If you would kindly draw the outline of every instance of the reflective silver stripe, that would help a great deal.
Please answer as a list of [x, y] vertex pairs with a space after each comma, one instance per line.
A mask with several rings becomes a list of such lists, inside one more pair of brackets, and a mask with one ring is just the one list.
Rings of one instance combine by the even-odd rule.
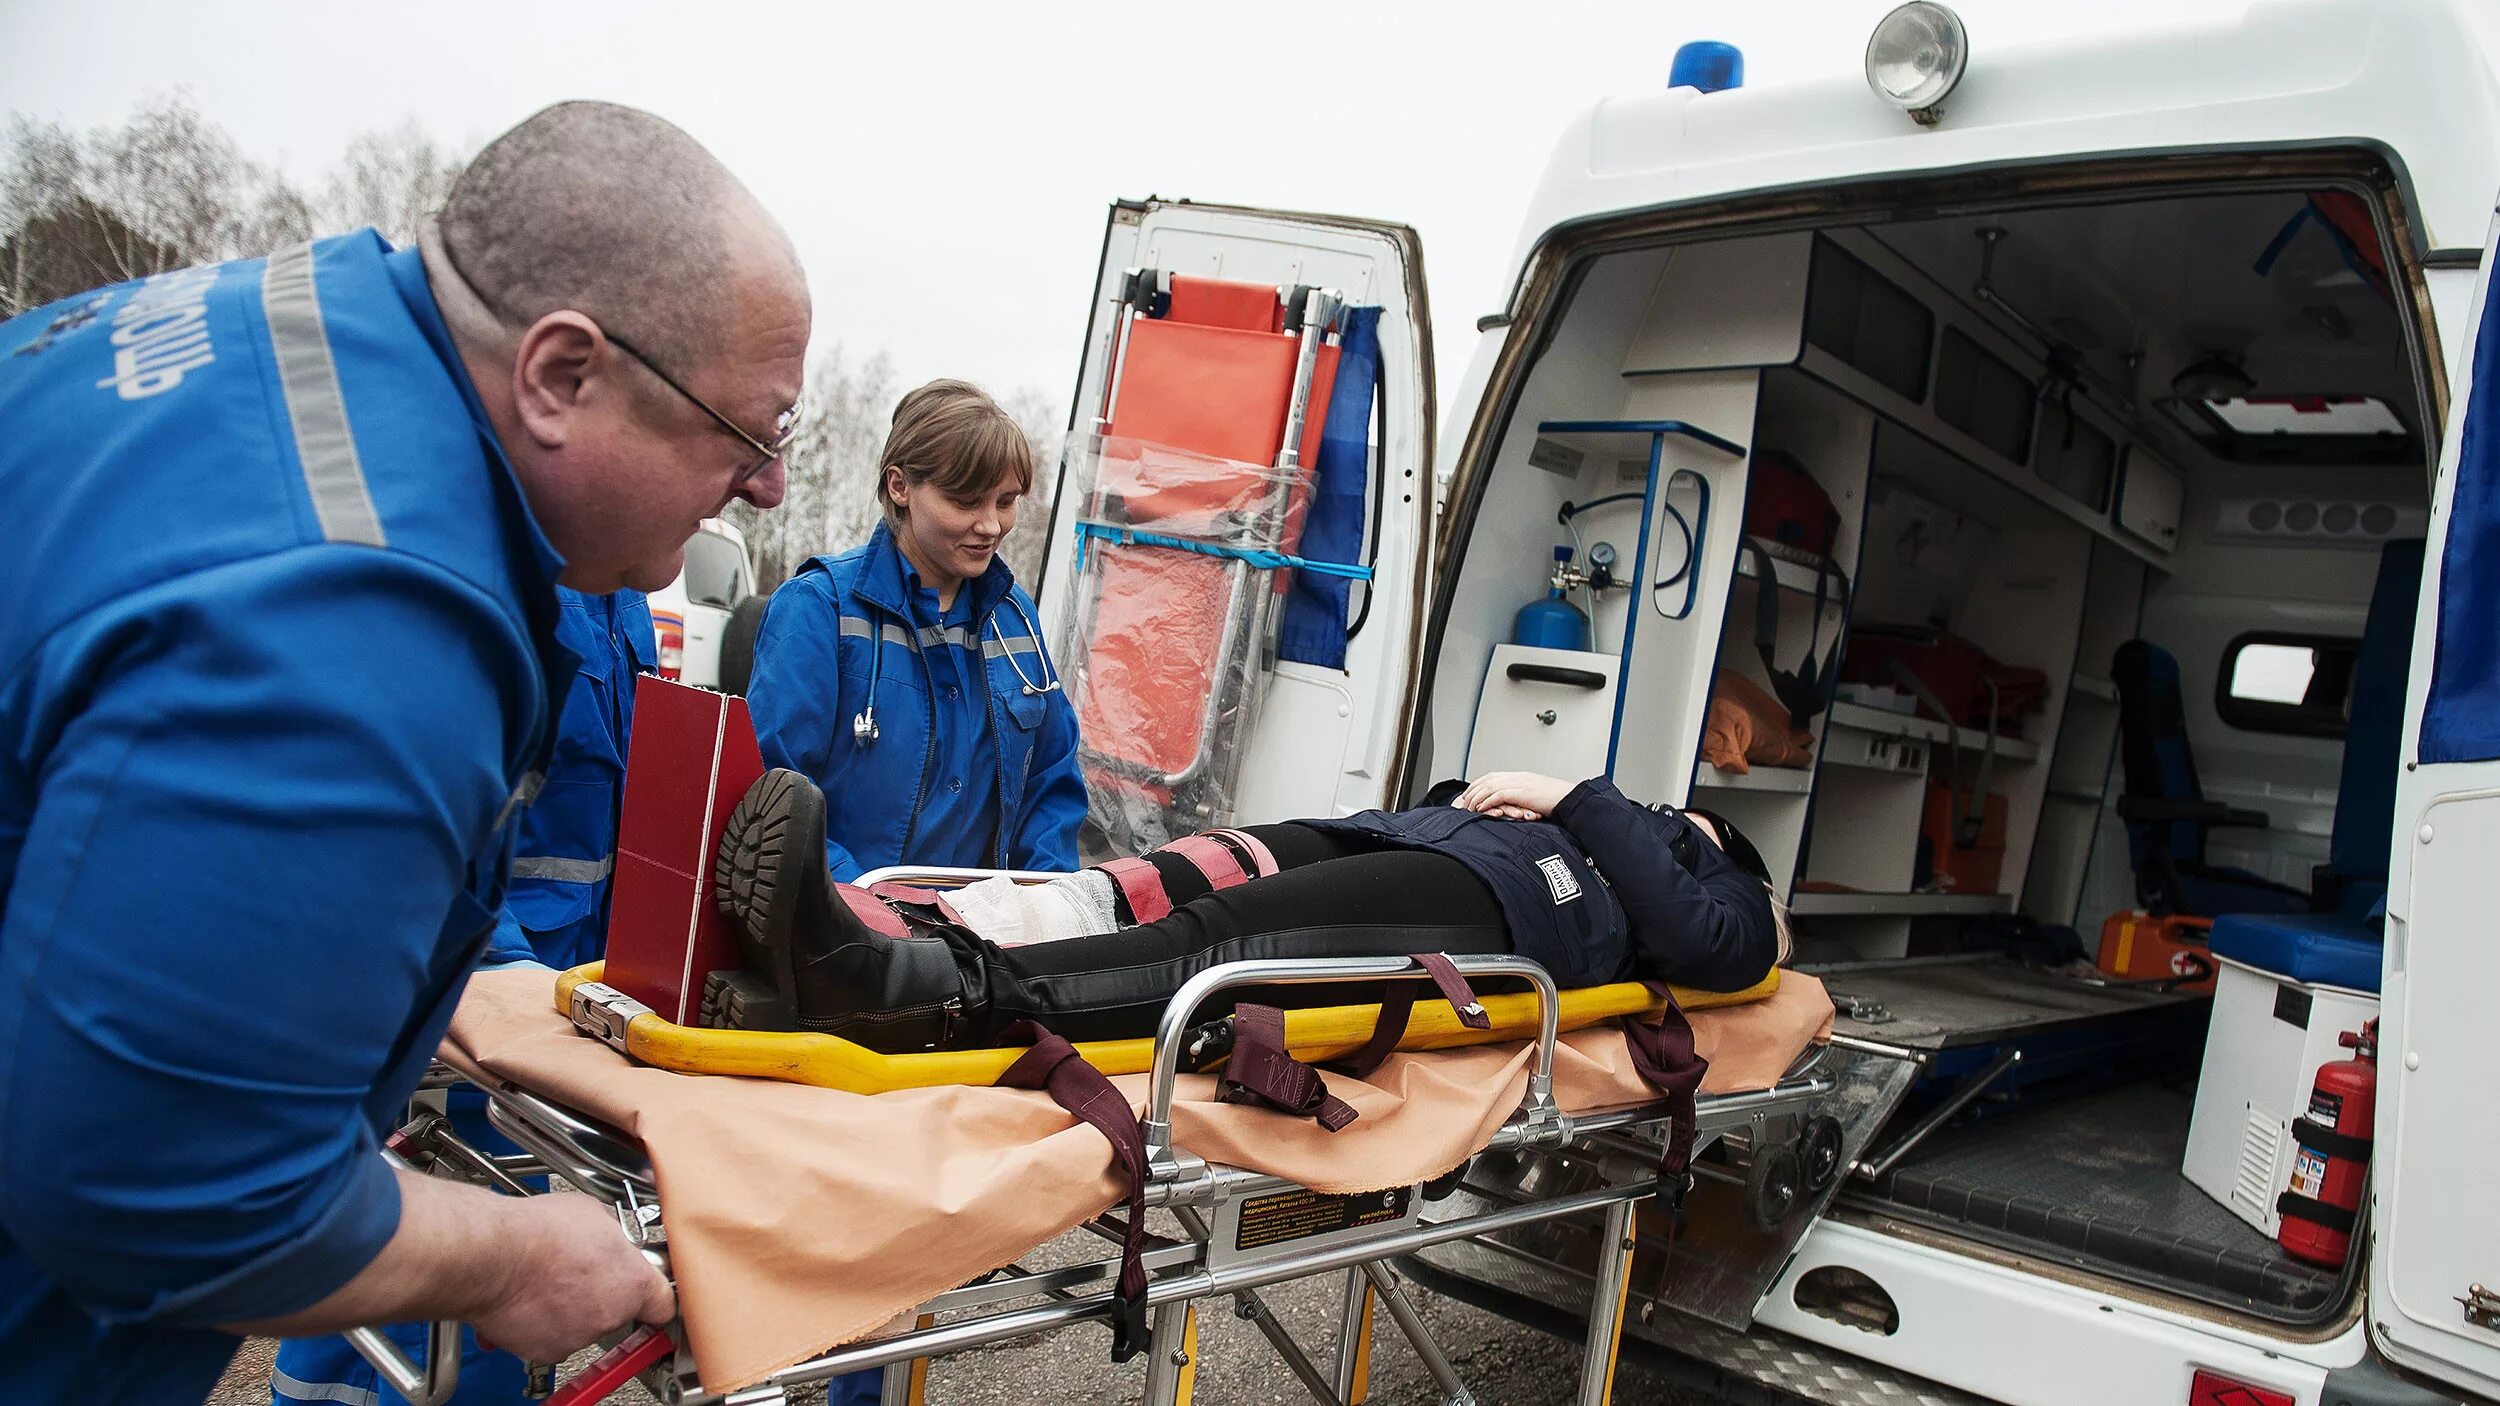
[[343, 1406], [379, 1406], [380, 1398], [376, 1391], [335, 1383], [316, 1384], [304, 1382], [273, 1366], [271, 1372], [271, 1386], [279, 1395], [297, 1402], [339, 1403]]
[[865, 639], [874, 637], [881, 638], [884, 643], [912, 647], [914, 636], [902, 627], [889, 623], [879, 626], [861, 617], [842, 616], [839, 622], [840, 634], [846, 637]]
[[606, 879], [613, 870], [613, 854], [594, 861], [536, 856], [520, 857], [513, 860], [512, 873], [513, 878], [549, 879], [575, 883], [593, 883]]
[[270, 256], [263, 277], [263, 308], [298, 455], [318, 520], [327, 541], [383, 546], [386, 539], [370, 496], [350, 426], [315, 287], [312, 248], [308, 243]]
[[1011, 654], [1038, 654], [1042, 652], [1039, 641], [1030, 636], [1021, 636], [1010, 638], [992, 637], [983, 642], [983, 653], [986, 659], [995, 659]]

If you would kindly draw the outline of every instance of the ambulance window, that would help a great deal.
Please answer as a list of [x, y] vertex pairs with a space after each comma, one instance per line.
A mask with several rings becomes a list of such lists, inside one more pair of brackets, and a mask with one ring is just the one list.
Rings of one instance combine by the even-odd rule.
[[1945, 329], [1938, 368], [1934, 407], [1938, 417], [2015, 464], [2025, 463], [2030, 444], [2036, 388], [2030, 380], [1953, 327]]
[[1827, 239], [1815, 238], [1805, 324], [1806, 341], [1914, 402], [1925, 398], [1934, 325], [1933, 316], [1924, 305]]
[[2235, 638], [2225, 649], [2217, 675], [2216, 708], [2224, 723], [2244, 730], [2339, 738], [2345, 733], [2347, 708], [2361, 644], [2357, 639], [2271, 632], [2251, 632]]
[[2107, 509], [2116, 453], [2115, 442], [2092, 425], [2072, 415], [2062, 400], [2053, 399], [2045, 407], [2033, 456], [2036, 473], [2050, 486], [2096, 512]]
[[736, 544], [725, 537], [699, 530], [687, 543], [683, 580], [687, 598], [691, 603], [731, 610], [737, 605], [742, 586], [743, 556]]

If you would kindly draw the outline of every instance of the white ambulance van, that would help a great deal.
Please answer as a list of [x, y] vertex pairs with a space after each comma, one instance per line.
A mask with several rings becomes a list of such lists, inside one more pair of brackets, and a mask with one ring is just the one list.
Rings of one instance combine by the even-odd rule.
[[[1632, 1331], [1688, 1366], [1825, 1400], [2053, 1403], [2401, 1403], [2500, 1393], [2500, 1072], [2490, 1035], [2500, 973], [2500, 309], [2484, 293], [2500, 168], [2500, 88], [2465, 13], [2430, 0], [2262, 0], [2226, 24], [1999, 51], [1938, 4], [1904, 5], [1870, 34], [1866, 77], [1707, 92], [1690, 85], [1600, 103], [1566, 130], [1528, 212], [1508, 304], [1489, 313], [1456, 403], [1437, 415], [1420, 244], [1396, 224], [1155, 201], [1113, 207], [1074, 428], [1093, 426], [1143, 270], [1330, 291], [1381, 312], [1378, 404], [1343, 668], [1262, 660], [1229, 813], [1250, 822], [1408, 802], [1438, 778], [1513, 766], [1611, 777], [1636, 799], [1713, 808], [1758, 842], [1840, 1017], [1831, 1129], [1767, 1126], [1704, 1172], [1669, 1255], [1662, 1211], [1646, 1214]], [[1591, 1229], [1439, 1248], [1411, 1267], [1427, 1284], [1529, 1320], [1587, 1298]], [[1043, 600], [1069, 615], [1085, 485], [1063, 481]], [[2375, 1117], [2312, 1098], [2375, 1019]], [[1474, 1166], [1464, 1197], [1588, 1173], [1567, 1155]], [[2367, 1157], [2366, 1197], [2339, 1212], [2318, 1168]], [[1521, 607], [1556, 599], [1586, 619], [1576, 636], [1531, 632]], [[2322, 1264], [2284, 1251], [2285, 1220], [2354, 1247]], [[1711, 735], [1739, 713], [1780, 744], [1761, 760]]]

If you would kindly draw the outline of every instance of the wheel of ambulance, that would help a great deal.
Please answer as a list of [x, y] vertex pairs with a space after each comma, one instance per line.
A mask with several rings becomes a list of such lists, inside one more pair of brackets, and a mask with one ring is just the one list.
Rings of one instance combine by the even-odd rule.
[[1797, 1152], [1785, 1143], [1756, 1148], [1746, 1184], [1747, 1209], [1755, 1226], [1766, 1234], [1776, 1231], [1799, 1205], [1803, 1192], [1803, 1165]]
[[718, 682], [721, 692], [744, 696], [751, 680], [757, 637], [770, 600], [770, 593], [747, 596], [733, 608], [723, 630], [720, 650]]
[[1817, 1115], [1807, 1121], [1799, 1141], [1806, 1190], [1809, 1194], [1818, 1195], [1831, 1187], [1840, 1175], [1843, 1150], [1841, 1126], [1837, 1119], [1827, 1115]]

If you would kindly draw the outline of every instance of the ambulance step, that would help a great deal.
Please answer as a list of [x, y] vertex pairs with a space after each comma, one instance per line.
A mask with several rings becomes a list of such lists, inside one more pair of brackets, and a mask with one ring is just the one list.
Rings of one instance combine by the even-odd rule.
[[[1636, 1306], [1626, 1319], [1625, 1353], [1698, 1391], [1703, 1399], [1743, 1406], [1792, 1402], [1837, 1403], [1841, 1406], [1993, 1406], [1986, 1399], [1762, 1326], [1737, 1333], [1673, 1311], [1658, 1311], [1644, 1324]], [[1427, 1289], [1487, 1311], [1570, 1339], [1580, 1333], [1581, 1319], [1555, 1305], [1576, 1302], [1587, 1293], [1585, 1280], [1509, 1256], [1476, 1242], [1460, 1241], [1432, 1248], [1401, 1263], [1401, 1269]]]

